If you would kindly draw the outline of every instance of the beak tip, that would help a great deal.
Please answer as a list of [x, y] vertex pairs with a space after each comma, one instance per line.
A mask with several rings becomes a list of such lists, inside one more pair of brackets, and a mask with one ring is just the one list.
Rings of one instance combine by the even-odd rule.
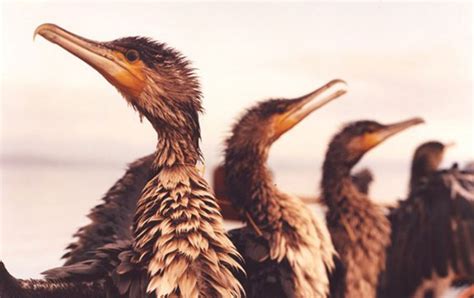
[[40, 36], [41, 34], [42, 29], [44, 29], [44, 24], [39, 26], [35, 29], [33, 36], [33, 41], [35, 41], [36, 37], [39, 33]]
[[348, 85], [347, 82], [341, 79], [335, 79], [331, 81], [327, 84], [329, 87], [338, 86], [336, 87], [347, 92]]
[[414, 117], [414, 123], [417, 124], [424, 124], [426, 123], [424, 119], [420, 117], [416, 117], [415, 119]]
[[332, 83], [337, 84], [335, 83], [340, 83], [346, 85], [347, 85], [347, 82], [345, 80], [339, 79], [335, 79], [331, 81]]
[[334, 93], [336, 97], [338, 97], [347, 93], [348, 91], [348, 86], [346, 82], [344, 80], [340, 79], [336, 79], [332, 80], [323, 87], [327, 90], [334, 90], [332, 91], [328, 91]]
[[44, 33], [47, 31], [54, 31], [58, 26], [51, 23], [46, 23], [39, 25], [35, 30], [33, 36], [33, 41], [35, 41], [36, 36], [39, 35], [43, 36], [44, 38]]

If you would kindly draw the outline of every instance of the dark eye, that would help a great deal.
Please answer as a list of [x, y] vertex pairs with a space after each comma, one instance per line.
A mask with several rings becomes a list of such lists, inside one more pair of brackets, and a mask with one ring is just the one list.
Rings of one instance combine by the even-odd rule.
[[139, 55], [138, 51], [134, 50], [128, 50], [125, 54], [126, 59], [131, 62], [133, 62], [137, 60], [138, 60], [139, 56]]

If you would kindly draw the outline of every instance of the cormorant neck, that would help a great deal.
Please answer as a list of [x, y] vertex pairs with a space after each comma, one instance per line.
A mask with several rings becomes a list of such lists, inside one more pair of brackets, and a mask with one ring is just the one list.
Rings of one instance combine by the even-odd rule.
[[[140, 106], [134, 106], [142, 116], [146, 117], [157, 133], [158, 137], [156, 152], [156, 156], [152, 166], [156, 169], [166, 167], [171, 167], [175, 165], [194, 165], [202, 156], [199, 146], [200, 136], [200, 129], [198, 112], [198, 108], [186, 107], [189, 108], [185, 111], [171, 105], [160, 109], [152, 108], [147, 109]], [[154, 102], [173, 102], [173, 100], [168, 98], [164, 98], [159, 101]]]
[[347, 183], [352, 183], [351, 177], [350, 173], [353, 165], [345, 162], [343, 156], [337, 156], [333, 155], [334, 151], [330, 148], [324, 162], [323, 166], [322, 187], [323, 199], [328, 207], [334, 206], [334, 204], [338, 204], [342, 197], [341, 195], [343, 186]]
[[273, 182], [272, 175], [267, 165], [269, 146], [259, 146], [255, 144], [235, 145], [231, 140], [228, 144], [226, 152], [225, 168], [226, 182], [233, 205], [242, 212], [246, 212], [260, 229], [264, 229], [273, 223], [272, 216], [272, 212], [280, 209], [279, 204], [278, 191]]
[[167, 167], [171, 167], [181, 165], [187, 165], [194, 166], [201, 157], [201, 153], [198, 144], [198, 142], [193, 136], [184, 134], [171, 130], [162, 130], [157, 132], [158, 134], [158, 139], [153, 167], [156, 169], [161, 169]]
[[409, 194], [411, 194], [416, 188], [419, 185], [425, 180], [434, 172], [438, 169], [431, 163], [423, 159], [424, 160], [416, 160], [412, 163], [409, 184]]

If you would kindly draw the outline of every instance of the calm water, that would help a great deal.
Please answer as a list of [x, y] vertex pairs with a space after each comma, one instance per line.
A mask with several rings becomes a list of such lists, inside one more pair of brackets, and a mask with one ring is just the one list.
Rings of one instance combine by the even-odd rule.
[[[8, 163], [1, 166], [2, 175], [1, 186], [1, 216], [0, 259], [4, 261], [8, 269], [17, 277], [39, 277], [42, 271], [62, 264], [60, 258], [67, 244], [71, 241], [73, 232], [89, 221], [85, 216], [92, 207], [100, 202], [100, 198], [122, 173], [125, 166], [117, 165], [54, 164]], [[279, 162], [272, 164], [275, 174], [275, 181], [280, 188], [292, 193], [311, 196], [315, 195], [319, 178], [319, 164], [292, 164]], [[373, 167], [377, 179], [372, 191], [374, 197], [385, 198], [385, 202], [393, 201], [395, 197], [404, 193], [406, 177], [405, 166], [393, 164]], [[209, 176], [215, 164], [208, 164], [206, 176]]]

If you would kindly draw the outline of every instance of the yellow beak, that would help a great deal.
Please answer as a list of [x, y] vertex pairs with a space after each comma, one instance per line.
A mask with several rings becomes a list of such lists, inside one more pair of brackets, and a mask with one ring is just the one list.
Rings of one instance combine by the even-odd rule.
[[143, 70], [145, 66], [142, 61], [139, 60], [132, 63], [126, 59], [123, 52], [107, 44], [90, 40], [69, 32], [54, 24], [42, 24], [35, 29], [34, 36], [39, 35], [63, 48], [90, 65], [100, 73], [112, 84], [120, 90], [128, 95], [137, 96], [142, 92], [145, 84], [145, 76]]

